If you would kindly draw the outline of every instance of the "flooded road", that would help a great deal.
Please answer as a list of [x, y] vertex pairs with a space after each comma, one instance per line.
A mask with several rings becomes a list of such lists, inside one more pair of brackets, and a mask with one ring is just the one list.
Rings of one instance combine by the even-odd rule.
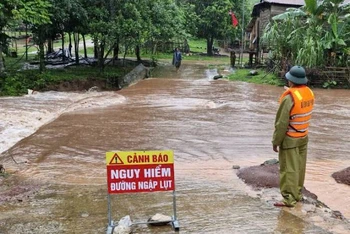
[[[293, 209], [276, 209], [272, 204], [261, 199], [259, 193], [252, 190], [237, 178], [233, 165], [244, 167], [258, 165], [269, 159], [278, 157], [272, 150], [271, 141], [275, 114], [278, 106], [277, 100], [283, 91], [283, 87], [277, 87], [211, 79], [216, 73], [205, 64], [184, 62], [178, 74], [172, 66], [161, 67], [152, 72], [152, 77], [115, 93], [98, 93], [83, 97], [67, 98], [74, 94], [50, 93], [45, 96], [0, 99], [2, 109], [18, 114], [31, 113], [37, 119], [47, 117], [48, 124], [40, 128], [34, 133], [0, 155], [0, 161], [13, 176], [9, 177], [0, 190], [16, 185], [9, 193], [27, 195], [20, 199], [0, 199], [0, 233], [105, 233], [107, 225], [107, 193], [105, 155], [106, 151], [151, 150], [174, 150], [177, 210], [181, 233], [291, 233], [349, 233], [349, 226], [337, 224], [329, 227], [319, 216], [308, 218], [299, 206]], [[341, 211], [345, 217], [350, 218], [350, 186], [335, 183], [330, 174], [350, 166], [350, 147], [347, 136], [350, 113], [350, 90], [315, 90], [316, 103], [311, 130], [305, 188], [316, 194], [318, 198], [332, 209]], [[129, 214], [133, 221], [144, 221], [156, 213], [172, 215], [172, 192], [112, 195], [112, 219], [117, 220]], [[172, 233], [171, 227], [150, 227], [140, 225], [135, 227], [134, 233]], [[9, 137], [8, 132], [1, 137]], [[59, 118], [49, 122], [60, 114]]]

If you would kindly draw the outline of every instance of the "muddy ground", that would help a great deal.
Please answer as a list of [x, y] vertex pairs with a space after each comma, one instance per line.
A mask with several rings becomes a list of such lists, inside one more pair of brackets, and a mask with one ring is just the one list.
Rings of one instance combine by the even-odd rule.
[[[15, 176], [9, 171], [10, 174], [3, 173], [0, 177], [0, 204], [5, 204], [9, 207], [17, 207], [32, 203], [41, 205], [41, 200], [55, 198], [65, 189], [69, 190], [68, 186], [62, 186], [61, 190], [54, 190], [49, 184], [41, 183], [37, 181], [26, 179], [22, 181], [23, 178]], [[262, 165], [244, 168], [238, 171], [238, 176], [247, 184], [264, 192], [258, 193], [262, 199], [268, 199], [268, 202], [273, 202], [271, 198], [279, 199], [278, 164], [272, 165]], [[317, 209], [313, 207], [317, 207], [328, 208], [325, 204], [317, 200], [317, 196], [311, 192], [305, 189], [303, 194], [311, 199], [306, 202], [299, 204], [303, 213], [299, 214], [297, 209], [291, 209], [285, 208], [292, 214], [296, 213], [296, 217], [306, 214], [312, 214], [311, 221], [321, 227], [326, 226], [325, 230], [332, 230], [332, 227], [337, 227], [335, 222], [344, 217], [335, 211], [327, 211], [331, 209]], [[59, 91], [82, 91], [94, 86], [103, 89], [102, 84], [92, 83], [86, 86], [84, 83], [72, 83], [60, 85], [53, 89]], [[77, 195], [71, 191], [68, 196], [80, 198], [84, 194], [88, 193], [88, 187]], [[55, 228], [57, 234], [62, 227], [58, 226], [59, 222], [53, 221], [47, 226]], [[342, 171], [339, 178], [349, 181], [349, 175]], [[88, 213], [77, 214], [84, 218], [89, 217]], [[92, 204], [91, 200], [82, 200], [81, 203]], [[94, 202], [100, 204], [105, 204], [104, 200], [101, 199]], [[37, 224], [28, 222], [27, 228]], [[8, 225], [7, 220], [4, 220], [0, 225]], [[348, 228], [343, 232], [330, 232], [333, 233], [348, 233]], [[105, 197], [99, 193], [97, 197]], [[271, 204], [272, 209], [276, 209]], [[36, 213], [35, 208], [32, 213]], [[48, 205], [44, 203], [43, 207]], [[320, 214], [316, 213], [320, 210]], [[331, 219], [329, 214], [332, 214]], [[19, 233], [26, 233], [24, 232], [16, 232]], [[40, 232], [43, 233], [50, 233], [48, 232]], [[23, 163], [27, 165], [28, 162]]]

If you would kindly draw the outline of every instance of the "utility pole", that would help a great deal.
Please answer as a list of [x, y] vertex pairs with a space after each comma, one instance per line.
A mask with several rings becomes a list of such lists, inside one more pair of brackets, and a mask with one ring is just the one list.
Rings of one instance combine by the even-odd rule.
[[243, 59], [244, 43], [244, 0], [242, 0], [242, 26], [241, 24], [242, 30], [242, 34], [241, 49], [241, 65], [243, 68]]
[[29, 40], [28, 31], [28, 25], [26, 21], [25, 22], [25, 35], [26, 33], [25, 41], [26, 39], [25, 46], [26, 50], [25, 51], [26, 57], [26, 61], [28, 61], [28, 40], [29, 42], [28, 38]]

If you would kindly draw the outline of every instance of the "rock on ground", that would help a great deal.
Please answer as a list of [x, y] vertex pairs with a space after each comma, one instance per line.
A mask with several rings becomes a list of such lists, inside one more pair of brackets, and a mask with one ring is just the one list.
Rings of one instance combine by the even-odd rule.
[[346, 168], [340, 171], [333, 173], [332, 176], [336, 181], [336, 182], [341, 183], [348, 185], [350, 185], [350, 167], [349, 167], [347, 168]]
[[[257, 189], [264, 188], [279, 188], [279, 164], [266, 165], [262, 164], [262, 165], [245, 168], [240, 169], [237, 173], [237, 176], [241, 179], [247, 184], [252, 186], [252, 187]], [[309, 191], [304, 187], [303, 192], [304, 196], [306, 196], [316, 200], [317, 196]]]

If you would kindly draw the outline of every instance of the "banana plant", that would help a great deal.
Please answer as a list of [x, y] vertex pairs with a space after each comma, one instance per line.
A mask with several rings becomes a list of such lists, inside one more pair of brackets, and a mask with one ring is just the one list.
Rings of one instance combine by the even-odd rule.
[[291, 63], [299, 64], [308, 67], [317, 67], [327, 65], [330, 53], [325, 53], [330, 51], [334, 53], [341, 51], [349, 51], [350, 33], [349, 6], [341, 6], [342, 0], [326, 0], [322, 1], [312, 0], [305, 0], [305, 5], [297, 9], [290, 9], [283, 13], [274, 17], [273, 20], [266, 29], [265, 34], [262, 41], [272, 43], [271, 49], [280, 51], [275, 53], [283, 58], [291, 61]]
[[347, 38], [350, 36], [350, 32], [342, 31], [345, 29], [344, 24], [344, 23], [339, 22], [336, 15], [332, 13], [328, 19], [328, 21], [331, 30], [327, 31], [324, 38], [323, 38], [325, 42], [325, 48], [327, 49], [331, 49], [336, 47], [337, 46], [346, 46], [346, 44], [343, 38]]

